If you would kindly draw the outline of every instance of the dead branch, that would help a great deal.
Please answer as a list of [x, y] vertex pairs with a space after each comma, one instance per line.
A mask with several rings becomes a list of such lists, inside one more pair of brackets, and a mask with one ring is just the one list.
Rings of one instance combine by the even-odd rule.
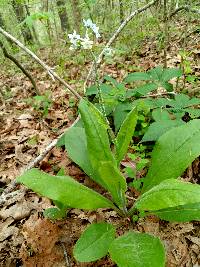
[[53, 80], [54, 80], [54, 78], [60, 82], [62, 84], [75, 96], [79, 99], [79, 100], [83, 98], [66, 82], [55, 72], [39, 58], [30, 50], [25, 46], [18, 40], [10, 34], [4, 30], [0, 26], [0, 33], [4, 35], [5, 37], [13, 42], [22, 49], [28, 54], [37, 62], [46, 70]]
[[[157, 0], [153, 0], [155, 1], [151, 1], [150, 3], [139, 9], [138, 9], [130, 14], [121, 24], [119, 27], [114, 33], [107, 43], [102, 51], [97, 58], [97, 63], [96, 61], [98, 68], [103, 59], [105, 50], [110, 47], [117, 38], [126, 25], [137, 15], [142, 12], [146, 10], [159, 1]], [[94, 61], [89, 71], [86, 79], [84, 85], [84, 92], [86, 88], [86, 87], [91, 75], [93, 75], [92, 74], [94, 70], [95, 64]]]
[[31, 75], [26, 70], [16, 58], [9, 54], [7, 50], [1, 40], [0, 42], [0, 46], [2, 49], [4, 56], [9, 59], [23, 72], [25, 76], [27, 76], [31, 83], [32, 83], [35, 93], [38, 95], [40, 94], [37, 87], [35, 82]]
[[191, 6], [186, 5], [185, 6], [181, 6], [177, 8], [169, 15], [168, 19], [172, 18], [172, 17], [178, 13], [179, 11], [186, 10], [184, 11], [195, 13], [200, 14], [200, 10], [193, 8], [189, 7]]

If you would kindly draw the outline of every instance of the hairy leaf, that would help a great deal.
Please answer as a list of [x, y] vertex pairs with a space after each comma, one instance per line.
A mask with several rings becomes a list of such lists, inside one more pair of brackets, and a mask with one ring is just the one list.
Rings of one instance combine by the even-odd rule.
[[151, 141], [157, 141], [158, 139], [158, 138], [171, 129], [175, 127], [177, 127], [184, 124], [185, 123], [181, 120], [166, 120], [164, 121], [154, 122], [149, 126], [147, 131], [144, 135], [142, 139], [142, 142]]
[[175, 179], [181, 175], [187, 167], [191, 164], [194, 159], [200, 155], [200, 120], [194, 120], [181, 126], [172, 129], [168, 131], [159, 138], [152, 153], [152, 161], [151, 165], [144, 182], [143, 192], [148, 190], [154, 186], [167, 179]]
[[154, 211], [169, 208], [178, 206], [182, 205], [193, 204], [200, 202], [200, 186], [196, 184], [194, 184], [188, 183], [173, 179], [170, 179], [165, 181], [154, 187], [142, 195], [140, 197], [136, 202], [135, 205], [136, 208], [142, 211]]
[[77, 261], [82, 262], [89, 262], [97, 260], [105, 256], [108, 252], [109, 247], [112, 241], [114, 240], [115, 236], [115, 231], [114, 227], [110, 224], [106, 223], [96, 223], [98, 224], [93, 224], [88, 227], [82, 234], [80, 238], [77, 242], [74, 248], [74, 255]]
[[132, 104], [128, 102], [129, 103], [125, 102], [121, 102], [123, 103], [118, 104], [115, 109], [113, 113], [114, 118], [115, 132], [117, 132], [121, 126], [128, 113], [129, 113], [131, 109], [132, 110], [133, 105]]
[[81, 100], [80, 105], [79, 103], [79, 108], [81, 115], [81, 117], [84, 123], [86, 135], [87, 137], [87, 145], [89, 158], [92, 166], [94, 170], [99, 168], [99, 162], [104, 161], [111, 161], [116, 167], [116, 162], [110, 148], [110, 144], [108, 135], [107, 131], [109, 127], [102, 114], [93, 104], [85, 100]]
[[166, 209], [162, 209], [157, 211], [154, 211], [152, 214], [156, 215], [161, 219], [172, 222], [186, 222], [194, 220], [199, 221], [200, 221], [200, 201], [199, 203], [195, 203], [184, 205], [182, 205]]
[[116, 166], [113, 166], [112, 162], [100, 162], [100, 166], [98, 171], [101, 178], [104, 183], [105, 186], [104, 186], [111, 194], [115, 203], [120, 207], [124, 207], [125, 205], [125, 193], [127, 189], [126, 181], [124, 177], [120, 172]]
[[119, 131], [115, 141], [116, 145], [116, 155], [117, 163], [119, 164], [126, 154], [127, 152], [128, 147], [133, 135], [137, 121], [137, 110], [135, 106], [128, 114], [121, 127]]
[[113, 204], [108, 200], [99, 194], [75, 181], [74, 179], [68, 176], [53, 176], [43, 172], [37, 169], [31, 169], [23, 174], [23, 175], [17, 178], [17, 182], [22, 183], [37, 193], [41, 195], [49, 198], [62, 204], [66, 207], [77, 208], [89, 210], [93, 210], [101, 208], [113, 207]]
[[109, 252], [113, 261], [116, 262], [119, 267], [163, 267], [165, 266], [165, 254], [164, 247], [159, 238], [146, 234], [134, 232], [129, 232], [113, 241], [110, 247]]
[[83, 169], [84, 172], [91, 177], [93, 174], [93, 169], [90, 163], [87, 148], [87, 139], [85, 134], [85, 130], [84, 128], [76, 127], [72, 127], [72, 128], [68, 130], [65, 134], [65, 147], [67, 151], [70, 158]]

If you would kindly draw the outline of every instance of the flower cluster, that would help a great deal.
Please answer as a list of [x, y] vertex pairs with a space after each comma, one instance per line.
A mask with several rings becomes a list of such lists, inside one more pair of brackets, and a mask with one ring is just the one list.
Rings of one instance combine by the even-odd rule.
[[70, 50], [74, 50], [80, 48], [87, 49], [91, 49], [93, 45], [94, 42], [91, 39], [90, 41], [88, 30], [92, 30], [93, 34], [95, 35], [97, 39], [100, 37], [99, 31], [99, 27], [96, 26], [91, 20], [92, 19], [87, 19], [89, 20], [83, 20], [84, 25], [86, 28], [86, 32], [84, 37], [82, 38], [79, 34], [78, 35], [74, 29], [74, 32], [72, 34], [68, 34], [68, 36], [70, 40], [71, 46], [70, 45]]

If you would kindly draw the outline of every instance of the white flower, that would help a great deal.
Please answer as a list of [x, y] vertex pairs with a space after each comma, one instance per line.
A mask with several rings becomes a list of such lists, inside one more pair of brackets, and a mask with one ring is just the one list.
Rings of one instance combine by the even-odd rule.
[[81, 45], [83, 49], [91, 49], [93, 45], [93, 41], [88, 38], [90, 37], [86, 34], [85, 38], [81, 38]]
[[91, 19], [87, 19], [89, 20], [83, 20], [84, 26], [91, 29], [94, 33], [97, 39], [101, 36], [99, 33], [99, 27], [95, 26], [97, 25], [93, 23]]
[[105, 47], [103, 51], [105, 56], [112, 56], [114, 52], [112, 48], [108, 47]]
[[93, 26], [93, 23], [91, 19], [87, 19], [89, 20], [83, 20], [84, 26], [90, 28]]
[[96, 26], [96, 24], [93, 24], [92, 28], [91, 28], [94, 33], [95, 34], [97, 39], [101, 37], [101, 35], [99, 33], [99, 27]]
[[69, 40], [70, 38], [70, 43], [72, 44], [70, 48], [70, 50], [76, 49], [78, 46], [78, 40], [79, 42], [81, 38], [79, 34], [77, 34], [75, 30], [74, 30], [73, 34], [68, 34]]

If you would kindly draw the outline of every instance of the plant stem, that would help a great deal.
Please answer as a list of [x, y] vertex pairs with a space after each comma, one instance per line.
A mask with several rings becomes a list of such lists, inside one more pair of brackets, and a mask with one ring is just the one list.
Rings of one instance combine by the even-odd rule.
[[97, 63], [97, 59], [93, 52], [91, 50], [91, 54], [93, 58], [94, 62], [95, 69], [94, 67], [95, 74], [95, 80], [97, 87], [99, 102], [102, 113], [108, 125], [108, 133], [112, 143], [114, 144], [115, 142], [115, 135], [110, 126], [110, 124], [107, 118], [106, 113], [105, 107], [102, 95], [102, 92], [100, 87], [98, 71]]
[[135, 206], [133, 206], [128, 210], [127, 215], [129, 217], [133, 216], [134, 212], [138, 209], [135, 208]]

